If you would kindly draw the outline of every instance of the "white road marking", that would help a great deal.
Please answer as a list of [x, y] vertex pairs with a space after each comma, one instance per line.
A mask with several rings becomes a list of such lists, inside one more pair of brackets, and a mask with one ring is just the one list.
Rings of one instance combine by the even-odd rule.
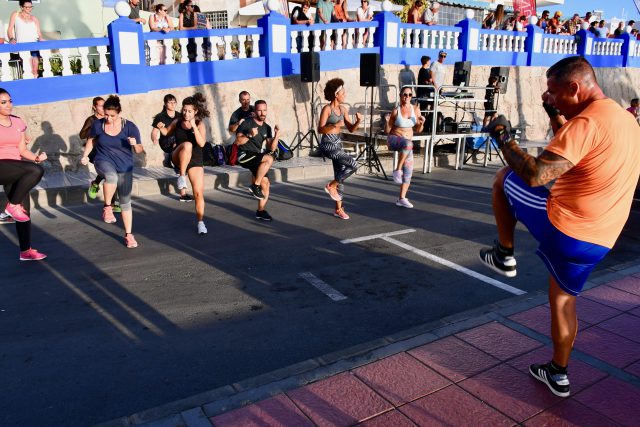
[[347, 297], [311, 273], [309, 272], [302, 272], [297, 275], [302, 278], [319, 290], [325, 294], [334, 301], [339, 301], [347, 299]]
[[398, 240], [386, 236], [381, 239], [386, 241], [402, 248], [415, 254], [448, 267], [477, 279], [515, 295], [524, 295], [526, 292], [479, 273], [427, 252], [404, 243]]
[[393, 232], [379, 234], [350, 239], [342, 240], [341, 243], [346, 244], [355, 243], [370, 240], [398, 235], [410, 233], [417, 231], [414, 229], [404, 229], [406, 230], [401, 230]]

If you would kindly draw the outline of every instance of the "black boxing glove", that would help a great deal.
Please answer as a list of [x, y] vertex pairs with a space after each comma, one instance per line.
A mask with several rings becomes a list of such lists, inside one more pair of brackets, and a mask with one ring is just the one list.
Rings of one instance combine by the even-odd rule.
[[554, 118], [560, 115], [560, 111], [558, 109], [551, 105], [545, 102], [542, 103], [543, 107], [550, 118]]
[[490, 135], [496, 142], [498, 146], [498, 148], [502, 148], [505, 144], [511, 140], [511, 125], [508, 119], [504, 115], [500, 115], [486, 126], [486, 130]]

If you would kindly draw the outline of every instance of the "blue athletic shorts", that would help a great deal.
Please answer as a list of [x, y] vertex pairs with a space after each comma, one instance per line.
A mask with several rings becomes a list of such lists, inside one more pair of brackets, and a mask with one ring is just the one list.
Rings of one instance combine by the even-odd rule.
[[562, 289], [569, 294], [576, 296], [580, 293], [590, 273], [609, 251], [607, 247], [575, 239], [561, 232], [550, 222], [547, 212], [547, 201], [549, 194], [549, 190], [543, 186], [539, 187], [528, 187], [512, 170], [505, 175], [504, 184], [505, 194], [511, 207], [511, 211], [517, 220], [523, 223], [538, 242], [539, 246], [536, 252], [544, 262], [551, 274]]

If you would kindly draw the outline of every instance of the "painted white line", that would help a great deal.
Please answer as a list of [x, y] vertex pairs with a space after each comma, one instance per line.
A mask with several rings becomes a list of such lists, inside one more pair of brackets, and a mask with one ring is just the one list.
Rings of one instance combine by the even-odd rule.
[[393, 232], [379, 234], [350, 239], [342, 240], [341, 243], [344, 244], [348, 244], [381, 238], [410, 233], [417, 231], [414, 229], [404, 229], [406, 230], [401, 230]]
[[334, 301], [339, 301], [347, 299], [347, 297], [311, 273], [309, 272], [302, 272], [297, 275], [302, 278], [319, 290], [325, 294]]
[[477, 279], [515, 295], [521, 295], [526, 294], [526, 292], [517, 288], [511, 286], [494, 279], [471, 270], [447, 260], [414, 247], [392, 238], [388, 237], [384, 237], [381, 239], [389, 242], [415, 254], [448, 267]]

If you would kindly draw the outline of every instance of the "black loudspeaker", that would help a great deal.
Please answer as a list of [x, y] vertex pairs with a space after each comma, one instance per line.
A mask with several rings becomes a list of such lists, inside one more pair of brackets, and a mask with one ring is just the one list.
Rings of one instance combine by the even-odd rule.
[[364, 86], [368, 87], [375, 86], [380, 86], [380, 53], [362, 53], [360, 56], [360, 86]]
[[492, 67], [490, 72], [490, 76], [494, 76], [498, 78], [497, 84], [500, 88], [500, 93], [506, 94], [507, 90], [507, 86], [509, 77], [509, 67]]
[[306, 82], [318, 82], [320, 79], [320, 58], [318, 52], [304, 52], [300, 54], [300, 71], [301, 81]]
[[469, 86], [469, 82], [472, 64], [471, 61], [460, 61], [454, 63], [453, 82], [453, 86], [461, 86], [459, 85]]

